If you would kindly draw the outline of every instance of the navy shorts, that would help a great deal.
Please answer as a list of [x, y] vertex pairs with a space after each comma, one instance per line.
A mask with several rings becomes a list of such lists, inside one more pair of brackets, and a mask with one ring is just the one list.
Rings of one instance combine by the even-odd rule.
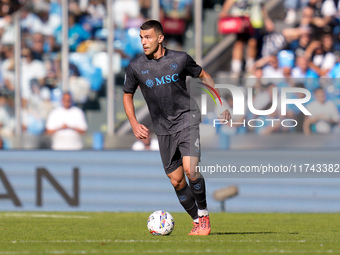
[[195, 125], [193, 126], [189, 126], [178, 132], [170, 135], [158, 135], [159, 147], [164, 169], [167, 175], [175, 170], [182, 165], [182, 160], [183, 156], [188, 156], [197, 157], [200, 161], [200, 146], [199, 125]]

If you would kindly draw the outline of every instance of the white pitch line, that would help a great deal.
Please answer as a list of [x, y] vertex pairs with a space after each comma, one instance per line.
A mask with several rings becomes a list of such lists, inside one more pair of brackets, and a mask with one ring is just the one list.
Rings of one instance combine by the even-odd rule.
[[0, 255], [7, 255], [22, 254], [30, 254], [30, 252], [28, 251], [0, 251]]
[[[0, 243], [93, 243], [104, 242], [127, 243], [171, 243], [175, 241], [171, 240], [168, 240], [160, 238], [156, 240], [117, 240], [119, 239], [113, 240], [109, 239], [103, 240], [16, 240], [6, 241], [0, 240]], [[247, 242], [252, 243], [305, 243], [308, 241], [304, 240], [262, 240], [264, 241], [258, 240], [215, 240], [216, 243], [221, 242], [226, 243], [224, 242], [243, 243]], [[209, 239], [204, 240], [200, 239], [195, 239], [197, 240], [176, 240], [176, 242], [186, 243], [191, 242], [210, 242], [214, 241]], [[328, 242], [331, 240], [317, 240], [317, 242]]]
[[[168, 253], [170, 252], [180, 254], [185, 254], [212, 253], [216, 254], [217, 253], [225, 254], [228, 253], [235, 254], [240, 253], [244, 254], [245, 252], [248, 254], [272, 254], [270, 253], [279, 254], [310, 254], [311, 250], [286, 250], [282, 249], [262, 250], [244, 250], [240, 249], [236, 250], [228, 249], [207, 249], [203, 250], [191, 249], [154, 249], [152, 250], [148, 250], [138, 251], [138, 253], [143, 254], [151, 254], [149, 253], [155, 254]], [[34, 254], [95, 254], [103, 254], [122, 253], [135, 254], [136, 250], [132, 249], [128, 250], [129, 249], [124, 249], [118, 250], [116, 249], [112, 250], [105, 249], [107, 250], [46, 250], [38, 252], [39, 253], [34, 252]], [[29, 251], [0, 251], [0, 255], [5, 255], [28, 254], [32, 253]], [[339, 254], [340, 252], [339, 250], [334, 250], [328, 249], [330, 250], [313, 250], [313, 253], [328, 254]]]
[[18, 213], [3, 213], [5, 214], [0, 214], [0, 218], [7, 217], [19, 217], [25, 218], [23, 217], [34, 218], [52, 218], [69, 219], [67, 218], [74, 219], [87, 219], [91, 218], [90, 216], [72, 215], [66, 215], [48, 214], [36, 214]]
[[0, 243], [90, 243], [107, 242], [112, 242], [112, 240], [13, 240], [11, 241], [0, 241]]

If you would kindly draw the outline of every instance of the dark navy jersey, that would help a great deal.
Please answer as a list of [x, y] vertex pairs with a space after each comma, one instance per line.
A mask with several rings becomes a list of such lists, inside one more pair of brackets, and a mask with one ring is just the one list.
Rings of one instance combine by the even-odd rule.
[[150, 59], [144, 54], [131, 61], [127, 69], [123, 89], [125, 93], [130, 93], [134, 94], [139, 85], [146, 102], [153, 122], [155, 133], [158, 135], [167, 135], [175, 133], [192, 124], [196, 124], [200, 122], [200, 112], [196, 102], [190, 101], [191, 100], [186, 84], [186, 77], [189, 76], [196, 78], [200, 75], [202, 69], [187, 53], [165, 49], [165, 55], [158, 59]]

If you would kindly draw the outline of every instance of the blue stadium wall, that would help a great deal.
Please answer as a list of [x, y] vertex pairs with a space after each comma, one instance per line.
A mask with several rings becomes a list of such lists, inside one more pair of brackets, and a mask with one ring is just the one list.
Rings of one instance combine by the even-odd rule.
[[[0, 210], [5, 211], [142, 211], [149, 212], [160, 209], [171, 211], [183, 211], [178, 202], [172, 187], [162, 168], [159, 152], [103, 151], [59, 152], [47, 151], [4, 151], [0, 153]], [[337, 176], [316, 175], [311, 178], [304, 178], [304, 176], [281, 176], [277, 178], [248, 178], [246, 174], [238, 178], [230, 178], [226, 175], [222, 176], [206, 176], [208, 206], [211, 211], [219, 211], [221, 205], [213, 199], [213, 192], [217, 189], [232, 185], [237, 185], [239, 189], [239, 194], [226, 202], [226, 210], [230, 212], [340, 212], [340, 174]], [[321, 159], [328, 162], [337, 162], [339, 151], [280, 151], [212, 151], [203, 155], [202, 162], [215, 163], [215, 158], [222, 153], [227, 164], [258, 164], [264, 157], [274, 163], [295, 160], [295, 163], [316, 163]]]

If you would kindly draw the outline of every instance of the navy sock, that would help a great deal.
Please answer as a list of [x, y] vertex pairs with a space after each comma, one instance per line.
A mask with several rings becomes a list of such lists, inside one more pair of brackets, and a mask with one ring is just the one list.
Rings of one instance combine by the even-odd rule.
[[194, 181], [191, 181], [189, 178], [190, 188], [196, 201], [199, 210], [200, 209], [206, 209], [207, 207], [206, 196], [205, 181], [203, 177], [202, 175]]
[[198, 217], [198, 209], [195, 200], [194, 196], [188, 184], [186, 184], [184, 188], [180, 190], [175, 190], [180, 203], [182, 203], [181, 204], [187, 212], [193, 219], [197, 219]]

